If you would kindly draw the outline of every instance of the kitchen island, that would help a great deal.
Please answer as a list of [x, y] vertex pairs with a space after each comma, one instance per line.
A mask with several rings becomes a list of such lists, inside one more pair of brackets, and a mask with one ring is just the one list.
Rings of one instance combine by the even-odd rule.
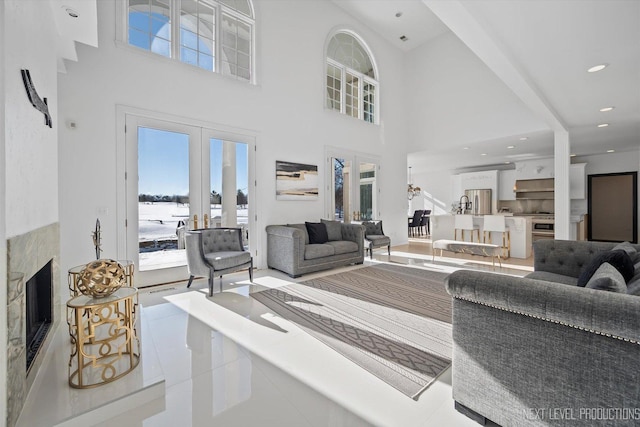
[[[532, 226], [530, 217], [522, 217], [506, 216], [506, 227], [510, 231], [511, 247], [511, 257], [525, 259], [531, 257], [532, 245]], [[431, 235], [432, 241], [444, 239], [449, 240], [454, 240], [454, 231], [455, 215], [451, 214], [433, 215], [430, 217], [431, 223]], [[483, 238], [483, 230], [484, 216], [473, 216], [473, 224], [479, 228], [481, 239]], [[487, 243], [502, 245], [502, 240], [501, 233], [493, 232], [491, 236], [492, 241]], [[465, 235], [465, 240], [470, 241], [472, 233], [467, 232]]]

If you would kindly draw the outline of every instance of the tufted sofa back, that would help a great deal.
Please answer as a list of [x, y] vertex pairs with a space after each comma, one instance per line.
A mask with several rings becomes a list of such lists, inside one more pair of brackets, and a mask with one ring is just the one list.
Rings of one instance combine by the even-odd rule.
[[[534, 256], [534, 271], [544, 271], [578, 278], [583, 267], [587, 263], [598, 253], [613, 249], [618, 243], [608, 242], [572, 241], [564, 240], [539, 240], [534, 242], [533, 246]], [[633, 245], [636, 249], [640, 251], [640, 245]]]

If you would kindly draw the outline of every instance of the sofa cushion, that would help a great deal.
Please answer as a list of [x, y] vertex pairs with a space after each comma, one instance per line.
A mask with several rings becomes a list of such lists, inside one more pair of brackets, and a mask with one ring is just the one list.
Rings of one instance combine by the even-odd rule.
[[287, 224], [288, 227], [290, 227], [298, 229], [303, 233], [305, 245], [310, 243], [309, 242], [309, 235], [305, 224]]
[[577, 285], [577, 278], [570, 276], [563, 275], [544, 271], [535, 271], [525, 276], [527, 278], [547, 281], [574, 286]]
[[380, 221], [376, 222], [368, 221], [364, 221], [366, 222], [362, 222], [362, 224], [365, 228], [365, 236], [374, 235], [383, 235], [382, 226], [382, 222]]
[[599, 253], [584, 267], [578, 279], [578, 286], [584, 287], [592, 276], [600, 266], [602, 264], [606, 262], [610, 264], [617, 269], [624, 278], [625, 282], [630, 280], [634, 274], [634, 266], [632, 261], [627, 252], [623, 250], [612, 250]]
[[614, 292], [623, 293], [627, 293], [627, 287], [624, 279], [621, 273], [613, 266], [606, 262], [599, 267], [587, 283], [585, 287], [588, 288]]
[[325, 243], [329, 240], [328, 237], [326, 225], [323, 223], [317, 223], [305, 222], [306, 227], [309, 235], [309, 244], [321, 244]]
[[304, 259], [307, 260], [320, 258], [335, 255], [335, 250], [333, 246], [329, 244], [309, 244], [305, 246]]
[[339, 241], [330, 241], [326, 243], [334, 248], [334, 254], [337, 255], [348, 253], [357, 252], [358, 250], [358, 245], [354, 242], [348, 241]]
[[339, 221], [321, 219], [321, 222], [325, 224], [327, 231], [328, 241], [338, 241], [342, 240], [342, 230], [341, 232], [342, 223]]

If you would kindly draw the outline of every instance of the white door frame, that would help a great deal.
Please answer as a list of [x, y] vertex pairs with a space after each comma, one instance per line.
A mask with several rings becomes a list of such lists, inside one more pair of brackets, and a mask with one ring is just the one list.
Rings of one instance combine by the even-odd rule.
[[[135, 159], [135, 170], [137, 170], [137, 154], [133, 157], [128, 153], [127, 138], [129, 132], [136, 134], [136, 147], [137, 145], [137, 133], [130, 129], [125, 130], [127, 122], [127, 116], [135, 117], [138, 123], [146, 123], [160, 122], [168, 126], [161, 129], [180, 132], [186, 127], [202, 128], [198, 138], [202, 138], [203, 134], [224, 140], [244, 143], [248, 144], [248, 225], [251, 234], [249, 252], [255, 257], [260, 250], [261, 240], [257, 231], [256, 217], [257, 207], [255, 168], [255, 162], [256, 132], [249, 130], [208, 122], [117, 104], [116, 109], [116, 221], [116, 243], [118, 259], [127, 259], [128, 249], [131, 245], [138, 247], [137, 233], [128, 233], [136, 236], [136, 242], [128, 241], [127, 220], [132, 214], [131, 201], [127, 201], [127, 180], [135, 177], [127, 177], [127, 172], [131, 167], [130, 163]], [[159, 275], [145, 274], [149, 278], [142, 281], [136, 280], [136, 285], [149, 285], [163, 283], [168, 281], [161, 269]], [[189, 183], [195, 185], [203, 195], [203, 200], [209, 200], [204, 197], [204, 192], [209, 193], [209, 184], [204, 177], [204, 172], [200, 183]], [[201, 159], [207, 178], [209, 171], [209, 155]], [[186, 266], [183, 273], [176, 280], [188, 280]], [[140, 273], [137, 258], [135, 261], [136, 273]], [[205, 144], [207, 148], [208, 153], [209, 145]], [[137, 202], [135, 208], [137, 210]]]
[[[325, 205], [325, 213], [328, 219], [333, 219], [335, 214], [334, 188], [334, 171], [331, 162], [331, 158], [342, 158], [351, 162], [351, 168], [352, 172], [348, 183], [349, 187], [349, 206], [353, 208], [360, 205], [360, 163], [371, 163], [376, 165], [376, 186], [375, 184], [377, 202], [380, 200], [380, 158], [372, 155], [344, 149], [336, 147], [326, 146], [325, 149], [326, 168], [327, 174], [326, 178]], [[375, 219], [380, 219], [380, 207], [376, 202], [376, 211], [374, 214]]]

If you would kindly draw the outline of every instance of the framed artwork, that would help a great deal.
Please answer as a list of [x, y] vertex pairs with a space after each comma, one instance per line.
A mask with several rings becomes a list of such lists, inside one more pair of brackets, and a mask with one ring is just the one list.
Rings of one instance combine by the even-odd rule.
[[282, 161], [276, 161], [276, 200], [313, 200], [318, 198], [318, 165], [308, 165], [299, 163]]

